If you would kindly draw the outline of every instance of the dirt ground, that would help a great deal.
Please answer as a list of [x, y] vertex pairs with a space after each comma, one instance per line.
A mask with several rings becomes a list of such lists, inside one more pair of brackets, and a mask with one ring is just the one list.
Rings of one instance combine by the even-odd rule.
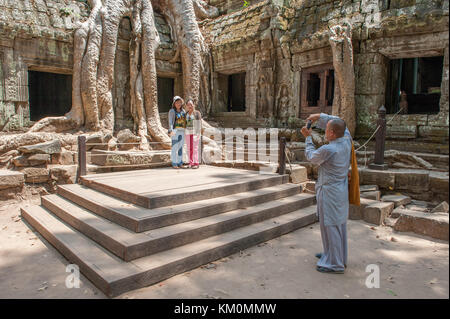
[[[376, 227], [361, 221], [348, 221], [349, 255], [347, 272], [343, 275], [323, 274], [316, 271], [314, 254], [321, 251], [321, 241], [319, 227], [317, 223], [180, 275], [175, 276], [155, 285], [126, 293], [116, 298], [212, 298], [216, 299], [236, 298], [240, 299], [253, 298], [391, 298], [449, 298], [449, 247], [448, 242], [408, 233], [398, 233], [385, 226]], [[65, 285], [67, 260], [20, 218], [20, 205], [39, 204], [39, 197], [21, 202], [0, 202], [0, 298], [105, 298], [107, 297], [82, 275], [80, 288], [67, 289]], [[365, 270], [369, 264], [378, 264], [380, 272], [380, 287], [368, 289], [365, 284], [366, 278], [371, 274]]]

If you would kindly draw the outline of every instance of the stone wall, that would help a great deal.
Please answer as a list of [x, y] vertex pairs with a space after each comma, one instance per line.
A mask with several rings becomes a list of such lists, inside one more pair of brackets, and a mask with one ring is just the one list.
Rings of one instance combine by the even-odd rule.
[[[352, 33], [356, 82], [357, 137], [366, 138], [375, 130], [378, 108], [385, 103], [385, 96], [389, 59], [444, 55], [444, 63], [439, 114], [432, 115], [422, 114], [397, 115], [393, 120], [389, 114], [387, 138], [391, 139], [443, 144], [448, 143], [448, 1], [394, 0], [338, 0], [293, 0], [289, 1], [263, 1], [244, 9], [223, 15], [205, 24], [204, 29], [212, 46], [215, 76], [246, 71], [246, 93], [247, 109], [245, 114], [234, 114], [232, 122], [222, 112], [219, 81], [215, 81], [217, 96], [212, 98], [217, 108], [213, 108], [214, 118], [223, 124], [233, 125], [234, 120], [238, 125], [244, 122], [238, 118], [251, 118], [257, 123], [261, 122], [258, 112], [261, 103], [268, 103], [272, 118], [265, 119], [264, 123], [278, 126], [300, 126], [304, 122], [299, 118], [302, 74], [304, 69], [332, 63], [331, 47], [328, 42], [328, 26], [348, 21], [353, 25]], [[258, 81], [268, 70], [270, 74], [268, 86]], [[261, 101], [261, 91], [268, 89], [272, 97]]]
[[[0, 0], [0, 127], [11, 131], [25, 129], [32, 124], [30, 120], [28, 85], [28, 71], [36, 71], [66, 74], [72, 74], [73, 62], [73, 34], [77, 23], [84, 21], [89, 16], [90, 8], [84, 1], [64, 0], [22, 0], [18, 1], [6, 0]], [[133, 127], [130, 111], [128, 86], [129, 70], [129, 63], [128, 46], [131, 28], [128, 20], [124, 18], [120, 29], [116, 60], [116, 79], [113, 94], [117, 129]], [[161, 15], [155, 12], [155, 20], [160, 37], [161, 43], [156, 53], [158, 75], [175, 78], [175, 92], [180, 95], [182, 91], [181, 70], [180, 62], [168, 63], [175, 56], [175, 46], [170, 36], [170, 30], [167, 23]]]
[[82, 21], [87, 17], [88, 9], [82, 2], [74, 1], [65, 1], [23, 0], [19, 1], [1, 0], [0, 7], [0, 128], [9, 119], [6, 129], [13, 130], [29, 125], [28, 70], [53, 72], [57, 73], [70, 74], [72, 69], [72, 33], [77, 22]]
[[[328, 42], [328, 26], [348, 21], [353, 25], [354, 62], [356, 81], [357, 137], [365, 139], [374, 131], [378, 108], [385, 102], [388, 59], [443, 55], [444, 63], [439, 114], [405, 115], [389, 116], [387, 139], [443, 145], [448, 142], [448, 1], [442, 0], [250, 0], [246, 8], [242, 0], [209, 0], [208, 3], [219, 8], [220, 16], [200, 22], [200, 26], [212, 52], [211, 117], [226, 126], [264, 126], [297, 127], [305, 123], [300, 117], [301, 82], [307, 68], [332, 64], [331, 49]], [[85, 20], [90, 11], [84, 2], [69, 0], [26, 0], [22, 1], [0, 0], [0, 129], [10, 117], [7, 129], [12, 130], [29, 125], [28, 79], [27, 74], [29, 70], [71, 74], [73, 61], [72, 52], [73, 31], [77, 22]], [[131, 27], [125, 18], [119, 33], [115, 72], [114, 105], [117, 129], [132, 128], [127, 81], [129, 72], [128, 45]], [[158, 76], [175, 78], [174, 94], [182, 94], [181, 62], [168, 62], [175, 56], [176, 46], [170, 36], [170, 28], [162, 16], [155, 12], [155, 19], [162, 42], [156, 53]], [[245, 112], [237, 112], [229, 116], [226, 111], [227, 75], [245, 72]]]

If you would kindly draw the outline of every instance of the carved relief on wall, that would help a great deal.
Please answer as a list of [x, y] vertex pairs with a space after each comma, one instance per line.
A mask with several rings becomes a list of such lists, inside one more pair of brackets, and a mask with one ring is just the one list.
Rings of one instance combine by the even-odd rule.
[[283, 121], [287, 120], [291, 114], [290, 105], [291, 103], [289, 86], [285, 83], [281, 84], [277, 95], [276, 102], [277, 110], [276, 114], [279, 119]]
[[268, 118], [273, 115], [273, 103], [272, 96], [271, 92], [272, 84], [267, 72], [261, 72], [258, 79], [257, 96], [257, 111], [258, 117]]

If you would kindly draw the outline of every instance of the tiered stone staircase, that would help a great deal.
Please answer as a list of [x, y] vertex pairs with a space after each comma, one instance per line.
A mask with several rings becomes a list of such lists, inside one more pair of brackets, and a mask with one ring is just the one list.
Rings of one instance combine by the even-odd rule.
[[[209, 183], [198, 183], [189, 189], [177, 188], [148, 192], [126, 189], [117, 183], [134, 172], [125, 172], [94, 175], [82, 178], [82, 185], [75, 184], [59, 186], [57, 193], [42, 197], [41, 206], [30, 206], [22, 208], [22, 217], [72, 263], [77, 264], [83, 274], [108, 296], [116, 296], [127, 291], [154, 284], [165, 279], [308, 225], [316, 221], [315, 196], [303, 193], [299, 185], [287, 183], [289, 176], [273, 174], [262, 175], [245, 170], [229, 180]], [[216, 167], [212, 168], [202, 167], [199, 171], [211, 169], [211, 178], [221, 174], [229, 175], [238, 170]], [[144, 181], [146, 171], [162, 170], [161, 175], [177, 171], [170, 168], [138, 171]], [[106, 182], [116, 177], [116, 184]], [[186, 175], [194, 173], [190, 170]]]

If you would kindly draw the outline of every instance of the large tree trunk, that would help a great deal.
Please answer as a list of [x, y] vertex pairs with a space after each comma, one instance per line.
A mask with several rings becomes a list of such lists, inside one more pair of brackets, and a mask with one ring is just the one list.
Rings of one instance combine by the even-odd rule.
[[355, 77], [353, 61], [353, 50], [351, 38], [351, 26], [348, 22], [341, 25], [337, 25], [330, 28], [330, 37], [329, 41], [332, 49], [333, 59], [333, 63], [335, 71], [335, 75], [339, 86], [339, 94], [335, 97], [332, 110], [333, 115], [339, 116], [345, 121], [350, 132], [354, 136], [356, 125], [355, 94]]
[[[170, 148], [170, 139], [160, 121], [157, 99], [157, 77], [155, 61], [155, 52], [159, 44], [159, 34], [155, 27], [152, 0], [88, 0], [92, 9], [89, 18], [74, 32], [74, 56], [72, 110], [63, 117], [53, 117], [42, 119], [31, 128], [30, 132], [48, 131], [60, 132], [77, 129], [83, 126], [89, 131], [101, 131], [106, 134], [114, 132], [114, 118], [112, 94], [114, 79], [114, 66], [120, 21], [126, 16], [131, 20], [133, 37], [130, 42], [130, 83], [131, 111], [135, 124], [135, 131], [141, 139], [141, 149], [149, 149], [148, 137], [154, 142], [161, 142], [156, 148]], [[181, 56], [183, 72], [184, 96], [192, 98], [196, 104], [199, 99], [200, 85], [208, 95], [208, 79], [204, 73], [205, 69], [202, 59], [209, 62], [209, 51], [197, 24], [196, 15], [202, 18], [217, 16], [219, 11], [200, 0], [163, 0], [154, 2], [166, 16], [173, 31], [174, 37], [177, 42], [177, 55]]]
[[[178, 42], [178, 53], [181, 57], [183, 73], [183, 81], [184, 97], [193, 99], [195, 104], [199, 102], [200, 86], [208, 83], [207, 77], [202, 79], [202, 74], [205, 70], [205, 63], [209, 63], [208, 55], [209, 51], [206, 45], [202, 34], [198, 26], [196, 16], [202, 19], [218, 16], [218, 9], [208, 5], [204, 1], [198, 0], [165, 0], [159, 2], [159, 7], [169, 22]], [[203, 106], [204, 112], [207, 106]]]

